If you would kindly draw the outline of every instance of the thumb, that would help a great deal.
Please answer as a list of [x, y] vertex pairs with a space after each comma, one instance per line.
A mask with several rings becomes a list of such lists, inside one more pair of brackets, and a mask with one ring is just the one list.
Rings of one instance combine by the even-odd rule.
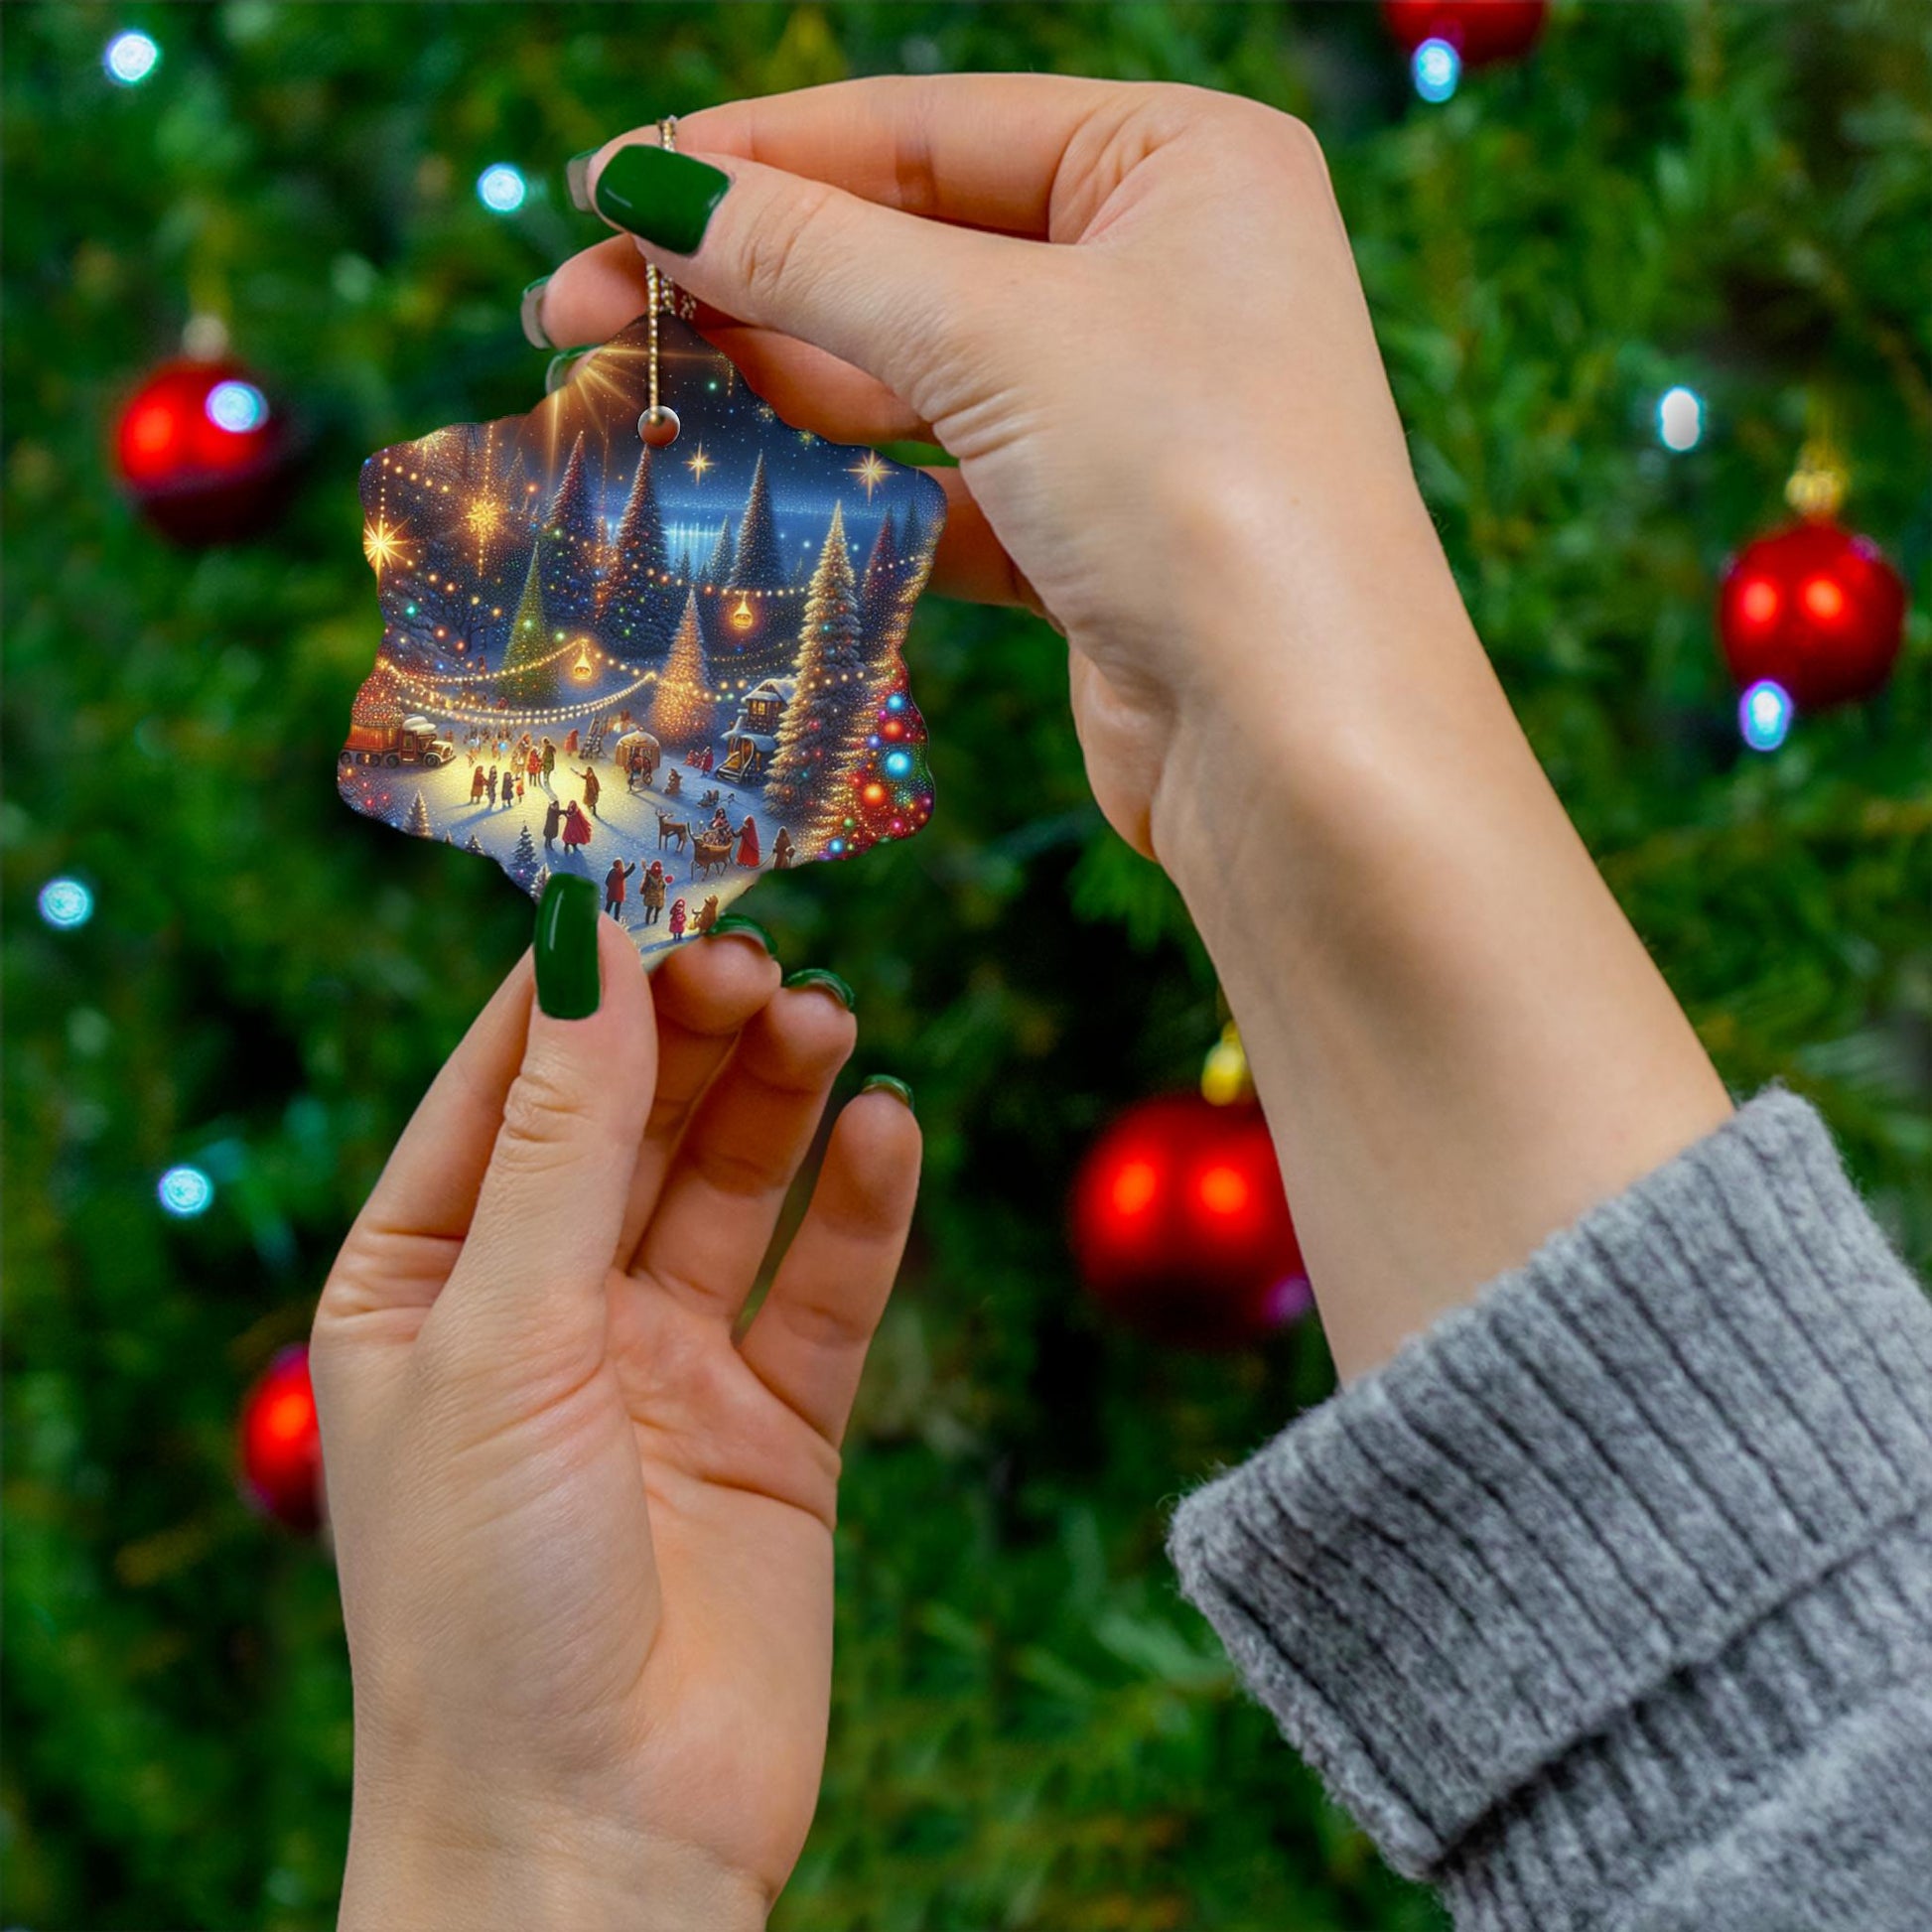
[[649, 986], [635, 950], [617, 923], [600, 915], [596, 891], [587, 878], [552, 876], [538, 911], [535, 940], [535, 997], [521, 1062], [502, 1103], [501, 1120], [463, 1250], [429, 1321], [525, 1370], [588, 1368], [604, 1344], [607, 1277], [613, 1265], [639, 1144], [654, 1096], [657, 1044]]
[[864, 200], [839, 188], [734, 155], [705, 158], [642, 140], [614, 145], [594, 159], [589, 174], [590, 202], [602, 216], [634, 235], [643, 254], [689, 294], [727, 316], [806, 342], [875, 376], [930, 421], [931, 383], [965, 343], [988, 340], [994, 311], [1016, 284], [1023, 251], [1044, 259], [1044, 247], [934, 221]]

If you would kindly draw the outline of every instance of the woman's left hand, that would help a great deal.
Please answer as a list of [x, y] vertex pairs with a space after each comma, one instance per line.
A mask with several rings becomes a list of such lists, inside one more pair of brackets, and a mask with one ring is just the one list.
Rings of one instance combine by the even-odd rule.
[[556, 1019], [535, 1005], [529, 958], [512, 973], [434, 1083], [347, 1239], [321, 1299], [311, 1351], [356, 1700], [355, 1800], [341, 1926], [759, 1926], [800, 1852], [817, 1796], [828, 1711], [838, 1441], [907, 1234], [920, 1140], [909, 1109], [887, 1092], [863, 1093], [839, 1117], [810, 1205], [749, 1329], [735, 1334], [794, 1175], [856, 1035], [846, 1003], [823, 983], [780, 988], [778, 968], [752, 936], [725, 932], [679, 949], [649, 983], [626, 936], [595, 919], [602, 997], [588, 1018]]

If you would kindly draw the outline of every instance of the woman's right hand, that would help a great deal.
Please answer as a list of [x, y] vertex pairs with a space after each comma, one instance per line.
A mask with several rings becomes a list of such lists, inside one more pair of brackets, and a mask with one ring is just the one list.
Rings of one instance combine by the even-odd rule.
[[[960, 461], [934, 581], [959, 595], [1029, 603], [1068, 638], [1074, 713], [1096, 798], [1114, 826], [1145, 854], [1161, 842], [1159, 790], [1190, 729], [1231, 753], [1248, 717], [1374, 702], [1432, 607], [1467, 628], [1415, 480], [1321, 154], [1307, 126], [1252, 101], [1188, 87], [1015, 74], [863, 80], [706, 109], [679, 121], [678, 147], [731, 177], [693, 255], [622, 234], [566, 262], [543, 291], [541, 321], [553, 342], [601, 342], [643, 311], [647, 259], [702, 302], [700, 324], [786, 418], [840, 441], [935, 440]], [[617, 138], [589, 160], [592, 197], [622, 147], [658, 142], [649, 125]]]

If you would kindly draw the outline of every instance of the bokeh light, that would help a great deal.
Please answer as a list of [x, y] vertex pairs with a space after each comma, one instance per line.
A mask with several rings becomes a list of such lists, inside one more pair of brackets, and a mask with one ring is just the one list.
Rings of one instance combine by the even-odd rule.
[[59, 929], [71, 929], [86, 924], [94, 909], [93, 893], [82, 882], [69, 877], [60, 877], [48, 882], [38, 895], [38, 910], [46, 923]]
[[205, 1212], [214, 1198], [214, 1186], [209, 1176], [200, 1169], [189, 1165], [179, 1165], [168, 1170], [157, 1183], [157, 1196], [164, 1210], [177, 1218], [191, 1218]]
[[1738, 710], [1739, 730], [1745, 744], [1755, 752], [1772, 752], [1784, 743], [1790, 730], [1794, 707], [1789, 694], [1774, 680], [1764, 679], [1752, 684], [1740, 697]]
[[1442, 103], [1452, 97], [1458, 85], [1462, 63], [1456, 49], [1449, 42], [1440, 38], [1431, 38], [1419, 44], [1412, 57], [1412, 75], [1417, 92], [1424, 101]]
[[109, 78], [123, 86], [135, 86], [150, 76], [159, 63], [160, 51], [156, 42], [144, 32], [130, 30], [117, 35], [107, 45], [102, 58], [103, 68]]
[[217, 383], [209, 392], [204, 407], [208, 420], [222, 430], [241, 435], [256, 428], [268, 419], [269, 407], [263, 392], [253, 384], [245, 381], [229, 379]]
[[1695, 448], [1702, 439], [1704, 424], [1704, 404], [1699, 394], [1680, 384], [1667, 390], [1657, 404], [1657, 433], [1664, 446], [1674, 452], [1683, 453]]
[[527, 184], [521, 172], [509, 163], [498, 163], [486, 168], [478, 179], [477, 194], [485, 207], [498, 213], [510, 213], [521, 207], [527, 196]]

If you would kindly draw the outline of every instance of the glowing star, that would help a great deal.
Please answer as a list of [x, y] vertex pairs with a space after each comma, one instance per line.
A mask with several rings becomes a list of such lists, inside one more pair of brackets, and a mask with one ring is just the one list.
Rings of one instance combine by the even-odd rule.
[[379, 583], [386, 568], [407, 563], [407, 556], [402, 537], [402, 525], [391, 525], [382, 515], [364, 525], [363, 540], [364, 554], [375, 573]]
[[714, 466], [713, 460], [707, 457], [701, 443], [688, 460], [685, 467], [690, 471], [696, 484], [701, 485], [707, 471]]
[[875, 488], [891, 474], [876, 452], [868, 450], [859, 463], [848, 472], [864, 485], [868, 502], [872, 499]]

